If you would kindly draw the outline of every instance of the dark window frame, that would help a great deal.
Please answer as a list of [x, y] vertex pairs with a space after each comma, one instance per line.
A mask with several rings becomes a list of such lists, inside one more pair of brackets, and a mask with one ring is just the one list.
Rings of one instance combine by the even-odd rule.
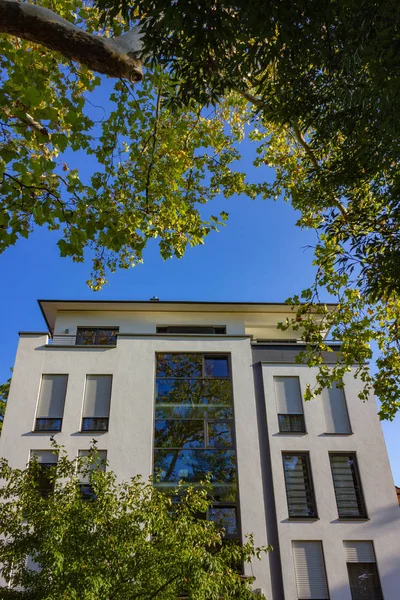
[[[75, 346], [94, 346], [98, 345], [105, 346], [117, 346], [117, 338], [119, 331], [119, 327], [103, 326], [78, 326], [75, 339]], [[111, 343], [103, 343], [96, 341], [96, 331], [115, 331], [115, 342]], [[79, 336], [81, 331], [91, 331], [93, 336], [93, 343], [89, 344], [81, 343], [79, 341]]]
[[[183, 449], [200, 450], [235, 450], [236, 448], [235, 432], [234, 427], [234, 418], [213, 418], [206, 415], [202, 418], [194, 418], [164, 417], [166, 418], [156, 417], [153, 422], [162, 421], [175, 421], [180, 422], [185, 421], [190, 422], [197, 421], [203, 424], [203, 437], [204, 445], [202, 446], [187, 448], [180, 446], [160, 446], [156, 445], [156, 435], [154, 435], [154, 443], [153, 450], [162, 450], [166, 449], [175, 450]], [[225, 423], [229, 425], [231, 430], [231, 444], [226, 446], [212, 446], [209, 442], [210, 435], [209, 434], [209, 425], [215, 423]]]
[[[279, 433], [288, 434], [302, 434], [307, 433], [305, 423], [304, 413], [278, 413], [278, 419]], [[297, 419], [301, 418], [302, 424], [301, 422], [302, 429], [297, 430], [292, 428], [292, 421], [291, 417], [295, 417]], [[283, 419], [288, 419], [290, 425], [290, 429], [283, 429], [281, 423]]]
[[[204, 448], [194, 448], [190, 450], [204, 451], [233, 450], [235, 454], [236, 462], [236, 475], [238, 478], [237, 450], [236, 443], [234, 401], [234, 396], [232, 376], [231, 354], [227, 352], [206, 352], [187, 351], [183, 352], [155, 352], [155, 362], [154, 397], [156, 400], [157, 394], [157, 380], [185, 380], [189, 379], [204, 380], [226, 380], [230, 381], [232, 418], [209, 418], [206, 413], [201, 419], [194, 419], [204, 422], [204, 433], [205, 445]], [[166, 377], [157, 375], [157, 359], [159, 355], [202, 355], [201, 368], [201, 376], [188, 378], [184, 377]], [[210, 447], [206, 445], [208, 441], [208, 422], [229, 422], [231, 426], [232, 444], [229, 448], [220, 448]], [[226, 535], [226, 539], [242, 541], [241, 512], [241, 508], [239, 492], [238, 479], [236, 485], [236, 499], [233, 503], [226, 500], [216, 501], [211, 504], [209, 508], [234, 508], [236, 512], [237, 528], [237, 535]], [[227, 359], [228, 371], [228, 375], [215, 377], [206, 375], [205, 360], [213, 357], [223, 357]], [[152, 469], [153, 475], [155, 468], [155, 450], [171, 450], [174, 448], [159, 447], [155, 445], [155, 434], [153, 440], [152, 463]], [[185, 420], [192, 421], [193, 419], [188, 419], [176, 417], [160, 418], [156, 418], [154, 413], [154, 432], [156, 420], [175, 420], [180, 421]], [[183, 450], [185, 449], [180, 447], [175, 449]], [[154, 412], [156, 409], [156, 401], [154, 407]]]
[[359, 565], [367, 566], [372, 567], [375, 572], [373, 574], [376, 583], [374, 591], [372, 596], [366, 597], [362, 596], [363, 600], [383, 600], [383, 596], [380, 578], [378, 567], [376, 562], [363, 562], [346, 562], [349, 583], [352, 600], [357, 600], [362, 597], [357, 592], [353, 596], [353, 591], [356, 586], [352, 583], [351, 572], [351, 567]]
[[[300, 452], [290, 451], [282, 451], [282, 460], [284, 475], [286, 496], [288, 512], [288, 518], [291, 520], [302, 520], [304, 519], [309, 520], [318, 519], [318, 512], [312, 473], [310, 457], [309, 452], [299, 451]], [[309, 482], [309, 486], [310, 502], [312, 505], [314, 510], [312, 515], [291, 515], [290, 510], [288, 492], [286, 477], [285, 462], [285, 456], [297, 456], [305, 457], [305, 462], [307, 470], [307, 474]]]
[[[109, 427], [109, 421], [110, 417], [106, 417], [82, 417], [81, 427], [80, 431], [84, 433], [87, 432], [107, 432]], [[90, 421], [94, 423], [94, 425], [96, 421], [103, 421], [104, 423], [104, 427], [84, 427], [85, 421]]]
[[[44, 433], [47, 432], [49, 433], [54, 432], [60, 432], [62, 429], [62, 425], [63, 417], [59, 418], [43, 417], [37, 417], [35, 420], [35, 425], [34, 432]], [[40, 422], [56, 422], [58, 421], [60, 426], [56, 427], [40, 427]]]
[[[336, 504], [338, 512], [338, 518], [341, 520], [368, 520], [368, 514], [363, 491], [356, 452], [329, 452], [329, 459], [332, 477], [332, 484], [334, 489]], [[360, 508], [360, 515], [340, 515], [340, 511], [338, 501], [331, 458], [334, 456], [346, 456], [353, 460], [351, 467], [355, 492], [358, 504]], [[357, 493], [358, 492], [359, 496], [357, 499]]]
[[168, 334], [177, 335], [181, 334], [198, 335], [226, 335], [226, 325], [161, 325], [156, 327], [156, 333], [163, 334]]

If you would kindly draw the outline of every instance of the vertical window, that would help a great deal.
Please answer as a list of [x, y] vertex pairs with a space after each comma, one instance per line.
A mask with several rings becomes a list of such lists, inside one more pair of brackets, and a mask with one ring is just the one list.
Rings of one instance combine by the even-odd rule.
[[82, 424], [82, 431], [108, 431], [110, 403], [112, 382], [112, 375], [87, 375], [86, 380], [84, 406]]
[[277, 403], [279, 427], [279, 432], [296, 432], [305, 433], [305, 426], [302, 402], [300, 385], [298, 377], [284, 376], [274, 376], [274, 382], [275, 392]]
[[192, 354], [157, 354], [155, 420], [154, 462], [155, 484], [160, 488], [173, 490], [179, 481], [189, 484], [197, 483], [203, 480], [207, 474], [211, 474], [212, 496], [213, 503], [207, 514], [207, 518], [221, 524], [227, 537], [238, 537], [237, 506], [237, 471], [234, 439], [232, 388], [228, 355]]
[[49, 375], [42, 375], [36, 419], [35, 424], [35, 431], [60, 431], [62, 426], [62, 422], [67, 385], [68, 375]]
[[289, 517], [306, 517], [317, 518], [316, 504], [312, 484], [311, 473], [308, 454], [283, 453], [283, 460], [286, 490]]
[[383, 597], [376, 562], [376, 560], [372, 541], [344, 541], [345, 560], [347, 564], [352, 600], [383, 600]]
[[339, 517], [342, 518], [366, 518], [366, 512], [355, 454], [334, 454], [330, 453], [330, 459], [335, 493]]
[[[82, 499], [95, 499], [95, 494], [90, 480], [91, 478], [91, 471], [98, 469], [104, 472], [106, 468], [107, 452], [106, 450], [97, 450], [97, 455], [95, 460], [89, 464], [87, 466], [84, 473], [81, 473], [79, 477], [80, 481], [80, 488]], [[89, 457], [91, 451], [87, 450], [78, 450], [78, 457]]]
[[50, 450], [31, 450], [31, 460], [35, 458], [39, 468], [37, 473], [36, 473], [39, 492], [42, 497], [47, 498], [54, 488], [54, 483], [51, 477], [51, 470], [57, 463], [58, 457]]
[[322, 545], [320, 541], [293, 541], [292, 544], [297, 590], [297, 596], [299, 600], [325, 600], [329, 599], [329, 595], [325, 567]]
[[322, 401], [326, 427], [326, 433], [338, 433], [347, 434], [351, 433], [350, 423], [347, 408], [344, 390], [338, 387], [335, 383], [331, 388], [322, 390]]

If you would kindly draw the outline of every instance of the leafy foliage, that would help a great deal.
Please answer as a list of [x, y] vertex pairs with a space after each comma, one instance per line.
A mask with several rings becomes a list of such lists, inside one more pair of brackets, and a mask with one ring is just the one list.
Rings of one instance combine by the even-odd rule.
[[11, 378], [9, 378], [6, 383], [0, 384], [0, 432], [1, 434], [3, 422], [6, 409], [6, 403], [8, 398], [10, 387], [11, 382]]
[[[187, 488], [181, 491], [178, 502], [136, 477], [127, 482], [118, 482], [115, 473], [99, 469], [98, 456], [94, 446], [89, 457], [70, 461], [62, 447], [52, 444], [59, 455], [57, 465], [50, 468], [47, 476], [54, 488], [47, 498], [41, 497], [38, 487], [41, 468], [35, 460], [23, 471], [10, 468], [4, 459], [0, 463], [0, 475], [6, 482], [0, 491], [0, 520], [1, 526], [0, 555], [1, 573], [10, 584], [11, 591], [21, 587], [26, 590], [18, 594], [17, 598], [42, 599], [59, 598], [84, 600], [145, 598], [174, 599], [183, 595], [193, 600], [252, 599], [251, 580], [243, 578], [236, 569], [237, 565], [260, 557], [267, 548], [255, 548], [250, 537], [242, 546], [223, 542], [223, 532], [214, 523], [197, 518], [208, 506], [207, 489]], [[89, 476], [94, 493], [91, 500], [83, 500], [79, 487], [80, 476]], [[28, 569], [26, 561], [27, 554], [31, 560]], [[12, 597], [4, 591], [4, 597]]]
[[[97, 291], [105, 283], [107, 269], [126, 268], [142, 260], [144, 248], [150, 239], [159, 238], [162, 257], [182, 256], [188, 245], [200, 244], [227, 219], [225, 213], [204, 220], [201, 206], [222, 192], [226, 197], [236, 193], [275, 199], [282, 196], [301, 213], [298, 226], [316, 230], [315, 264], [318, 272], [314, 286], [302, 294], [305, 301], [288, 325], [300, 326], [308, 346], [302, 360], [320, 367], [320, 386], [330, 385], [355, 363], [365, 383], [362, 400], [372, 387], [382, 402], [381, 418], [392, 418], [399, 407], [400, 341], [398, 333], [400, 289], [399, 180], [400, 96], [400, 5], [390, 0], [281, 1], [214, 0], [180, 3], [168, 0], [97, 0], [96, 5], [82, 0], [64, 0], [56, 5], [60, 15], [91, 31], [114, 36], [139, 23], [148, 67], [143, 85], [133, 89], [118, 80], [112, 89], [83, 67], [72, 67], [68, 60], [31, 43], [3, 38], [0, 101], [2, 136], [0, 186], [3, 202], [0, 218], [0, 250], [27, 236], [35, 224], [63, 230], [59, 245], [61, 254], [82, 262], [86, 247], [95, 251], [91, 287]], [[274, 183], [251, 184], [231, 167], [239, 153], [239, 144], [246, 136], [257, 148], [256, 166], [275, 169]], [[325, 365], [320, 347], [329, 328], [342, 343], [341, 362], [332, 370]], [[339, 303], [336, 312], [325, 311], [321, 322], [312, 317], [323, 293]], [[101, 121], [96, 123], [86, 104], [104, 93], [109, 94]], [[364, 367], [374, 343], [379, 347], [378, 374], [372, 377]], [[87, 181], [67, 163], [82, 159], [96, 166]], [[298, 307], [298, 295], [291, 302]]]

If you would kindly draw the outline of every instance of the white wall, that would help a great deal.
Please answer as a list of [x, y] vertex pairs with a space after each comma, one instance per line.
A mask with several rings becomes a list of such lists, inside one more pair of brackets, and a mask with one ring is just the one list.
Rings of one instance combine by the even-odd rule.
[[[98, 440], [98, 448], [106, 450], [111, 469], [115, 471], [120, 479], [127, 479], [140, 472], [146, 479], [152, 472], [154, 405], [155, 353], [171, 351], [225, 352], [231, 354], [233, 381], [242, 532], [254, 533], [256, 545], [266, 545], [266, 532], [261, 477], [260, 454], [258, 443], [257, 424], [250, 341], [246, 338], [217, 339], [207, 338], [201, 340], [157, 337], [121, 337], [116, 348], [61, 347], [46, 346], [47, 336], [23, 335], [20, 340], [3, 432], [0, 443], [0, 453], [8, 459], [13, 467], [23, 468], [27, 463], [31, 449], [50, 449], [50, 434], [32, 432], [41, 377], [45, 373], [65, 373], [69, 374], [62, 431], [55, 436], [58, 443], [63, 444], [71, 457], [76, 456], [79, 450], [87, 449], [93, 436]], [[110, 414], [109, 431], [102, 434], [80, 433], [82, 408], [85, 378], [87, 374], [113, 374], [113, 381]], [[271, 598], [268, 560], [266, 556], [262, 562], [255, 561], [252, 566], [246, 565], [247, 574], [257, 576], [255, 587], [261, 588]], [[73, 324], [63, 314], [64, 323]], [[103, 323], [112, 324], [108, 317]], [[86, 318], [82, 324], [89, 324]]]
[[[377, 415], [376, 401], [373, 397], [363, 404], [357, 397], [361, 384], [350, 374], [346, 375], [344, 383], [350, 421], [353, 435], [327, 435], [322, 404], [318, 399], [303, 404], [307, 434], [279, 433], [273, 376], [299, 376], [303, 394], [307, 383], [313, 382], [317, 370], [298, 365], [276, 365], [264, 363], [262, 367], [271, 455], [271, 460], [285, 596], [286, 600], [297, 599], [297, 594], [291, 544], [292, 540], [322, 540], [331, 600], [351, 600], [343, 547], [343, 540], [373, 540], [384, 600], [398, 600], [400, 585], [400, 513], [381, 428]], [[339, 520], [337, 511], [328, 451], [356, 452], [362, 487], [369, 520]], [[283, 451], [309, 452], [319, 520], [298, 520], [288, 519], [288, 512], [282, 458]]]
[[119, 326], [119, 333], [141, 333], [145, 334], [156, 333], [156, 325], [227, 325], [227, 334], [236, 335], [245, 335], [244, 316], [236, 313], [206, 312], [197, 313], [193, 312], [175, 312], [155, 311], [147, 312], [125, 311], [59, 311], [57, 315], [54, 332], [56, 334], [65, 334], [65, 329], [69, 329], [70, 335], [75, 335], [78, 326]]

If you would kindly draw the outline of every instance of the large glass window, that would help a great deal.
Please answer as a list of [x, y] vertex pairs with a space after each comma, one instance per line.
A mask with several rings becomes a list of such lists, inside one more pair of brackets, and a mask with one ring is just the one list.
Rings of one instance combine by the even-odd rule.
[[362, 492], [359, 473], [355, 454], [343, 454], [345, 453], [336, 454], [330, 453], [330, 459], [334, 486], [339, 518], [366, 518], [366, 510]]
[[178, 482], [190, 484], [201, 482], [209, 474], [211, 479], [213, 505], [208, 512], [208, 518], [222, 524], [227, 536], [238, 536], [237, 511], [237, 469], [234, 439], [232, 389], [229, 359], [228, 355], [210, 354], [157, 354], [154, 453], [155, 486], [173, 490]]
[[310, 469], [309, 458], [307, 454], [291, 453], [283, 453], [283, 459], [284, 471], [289, 517], [316, 518], [317, 514]]
[[382, 600], [383, 598], [380, 582], [373, 545], [371, 541], [345, 541], [344, 544], [345, 557], [347, 565], [350, 586], [351, 590], [352, 600]]

